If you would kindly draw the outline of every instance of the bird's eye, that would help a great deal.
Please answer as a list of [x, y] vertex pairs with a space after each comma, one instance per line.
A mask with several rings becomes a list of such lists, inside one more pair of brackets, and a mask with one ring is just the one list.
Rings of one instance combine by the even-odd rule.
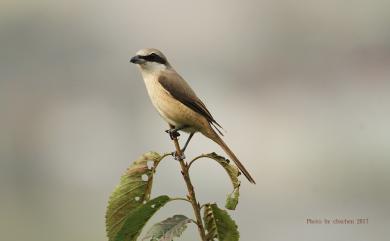
[[147, 57], [149, 61], [154, 61], [156, 59], [157, 55], [154, 53], [151, 54], [147, 56]]
[[151, 54], [144, 57], [144, 59], [150, 62], [154, 62], [162, 64], [166, 64], [166, 60], [155, 53], [151, 53]]

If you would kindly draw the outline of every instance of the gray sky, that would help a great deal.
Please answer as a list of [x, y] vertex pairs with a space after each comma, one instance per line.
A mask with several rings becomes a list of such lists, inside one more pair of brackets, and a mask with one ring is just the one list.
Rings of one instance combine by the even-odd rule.
[[[388, 1], [198, 1], [194, 2], [180, 1], [4, 1], [0, 3], [0, 184], [0, 229], [4, 240], [105, 240], [104, 215], [108, 197], [127, 166], [142, 153], [151, 150], [166, 152], [174, 149], [164, 131], [167, 127], [151, 105], [138, 70], [127, 61], [139, 48], [154, 47], [163, 51], [173, 65], [191, 85], [226, 130], [225, 140], [253, 174], [258, 184], [254, 186], [243, 180], [240, 202], [237, 211], [231, 213], [238, 224], [242, 241], [329, 240], [363, 240], [382, 241], [389, 236], [390, 214], [390, 162], [390, 94], [390, 7]], [[231, 187], [227, 177], [216, 163], [199, 161], [191, 173], [200, 202], [217, 201], [221, 207]], [[181, 179], [178, 164], [171, 159], [160, 166], [152, 195], [166, 194], [176, 196], [185, 195], [185, 186]], [[307, 225], [306, 218], [369, 218], [369, 225]], [[222, 150], [201, 135], [196, 135], [188, 150], [187, 157], [214, 150], [222, 154]], [[166, 206], [148, 225], [177, 213], [192, 215], [190, 206], [177, 202]], [[192, 225], [180, 240], [198, 240], [196, 229]]]

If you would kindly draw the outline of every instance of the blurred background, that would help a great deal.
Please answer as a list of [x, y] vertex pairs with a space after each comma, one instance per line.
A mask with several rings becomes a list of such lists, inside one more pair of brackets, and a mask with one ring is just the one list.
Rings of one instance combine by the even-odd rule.
[[[271, 1], [98, 1], [0, 0], [0, 226], [1, 240], [64, 241], [76, 240], [91, 241], [106, 240], [104, 218], [107, 201], [120, 176], [135, 158], [150, 150], [166, 152], [174, 149], [165, 131], [167, 127], [150, 103], [138, 69], [128, 61], [139, 48], [150, 47], [161, 49], [181, 75], [189, 82], [227, 132], [224, 138], [257, 180], [257, 185], [252, 185], [242, 178], [241, 198], [237, 211], [231, 213], [238, 225], [243, 241], [328, 240], [385, 240], [389, 237], [390, 215], [390, 1], [334, 1]], [[231, 186], [224, 171], [214, 162], [198, 161], [191, 173], [200, 202], [217, 201], [221, 207]], [[186, 189], [179, 172], [179, 165], [173, 160], [167, 160], [159, 168], [152, 195], [184, 196]], [[198, 134], [194, 138], [187, 152], [187, 157], [211, 151], [222, 152], [215, 144]], [[307, 225], [306, 219], [369, 218], [368, 225]], [[148, 225], [178, 213], [193, 215], [187, 203], [171, 202]], [[180, 240], [199, 240], [195, 226], [190, 226]]]

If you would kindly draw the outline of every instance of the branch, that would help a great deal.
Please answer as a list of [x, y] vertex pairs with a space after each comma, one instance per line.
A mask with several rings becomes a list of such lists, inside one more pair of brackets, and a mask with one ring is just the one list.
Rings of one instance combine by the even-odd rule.
[[176, 156], [177, 156], [181, 166], [182, 171], [181, 172], [187, 187], [188, 193], [188, 198], [192, 205], [196, 219], [196, 225], [197, 223], [199, 233], [201, 237], [202, 241], [207, 241], [204, 227], [201, 216], [200, 209], [200, 205], [197, 201], [192, 183], [191, 182], [188, 170], [189, 166], [182, 158], [182, 154], [180, 146], [177, 137], [175, 137], [171, 140], [173, 140], [176, 150]]

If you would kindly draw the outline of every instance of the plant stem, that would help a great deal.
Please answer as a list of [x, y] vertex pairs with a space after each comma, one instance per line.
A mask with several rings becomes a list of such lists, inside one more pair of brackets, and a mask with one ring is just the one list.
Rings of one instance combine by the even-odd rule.
[[203, 154], [199, 156], [198, 156], [189, 162], [188, 167], [188, 168], [197, 160], [202, 158], [209, 157], [209, 154]]
[[175, 198], [170, 198], [170, 200], [174, 201], [175, 200], [179, 200], [189, 202], [191, 204], [192, 204], [190, 200], [186, 198], [177, 197]]
[[192, 205], [196, 219], [196, 225], [197, 223], [199, 233], [201, 237], [202, 241], [207, 241], [206, 238], [205, 230], [203, 224], [200, 211], [200, 205], [197, 201], [192, 183], [191, 182], [188, 170], [189, 167], [187, 163], [186, 164], [182, 158], [182, 154], [180, 146], [177, 138], [176, 136], [173, 140], [176, 149], [176, 153], [181, 166], [182, 171], [181, 172], [185, 181], [188, 191], [188, 198]]

